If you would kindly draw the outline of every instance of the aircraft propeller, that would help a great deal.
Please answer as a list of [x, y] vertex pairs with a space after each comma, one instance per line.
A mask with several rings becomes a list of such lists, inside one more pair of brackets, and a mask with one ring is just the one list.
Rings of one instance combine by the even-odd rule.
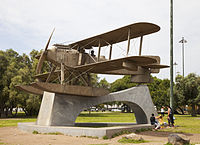
[[55, 27], [52, 32], [46, 45], [45, 48], [40, 57], [39, 60], [36, 70], [36, 74], [40, 74], [41, 72], [42, 65], [45, 60], [47, 55], [47, 51], [50, 41], [55, 30]]

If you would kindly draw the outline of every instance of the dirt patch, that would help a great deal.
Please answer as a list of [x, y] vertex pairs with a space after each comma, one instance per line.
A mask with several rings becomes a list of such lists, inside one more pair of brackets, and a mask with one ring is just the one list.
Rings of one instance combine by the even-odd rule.
[[[75, 137], [63, 135], [52, 135], [36, 134], [28, 133], [20, 130], [16, 127], [2, 127], [4, 128], [0, 128], [0, 142], [2, 143], [16, 145], [43, 145], [81, 145], [100, 144], [117, 145], [121, 145], [117, 141], [123, 137], [124, 135], [116, 137], [112, 139], [107, 140], [99, 139], [95, 139], [87, 137]], [[168, 132], [148, 131], [140, 133], [144, 139], [150, 141], [149, 143], [142, 143], [139, 145], [162, 145], [166, 143], [167, 143], [167, 138], [170, 133]], [[191, 139], [191, 143], [200, 143], [200, 134], [190, 134], [189, 138]]]

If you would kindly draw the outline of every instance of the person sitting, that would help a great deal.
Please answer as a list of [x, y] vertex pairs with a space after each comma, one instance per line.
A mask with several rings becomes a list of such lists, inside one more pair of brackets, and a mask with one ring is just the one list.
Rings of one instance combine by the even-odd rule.
[[150, 118], [151, 125], [156, 125], [157, 124], [154, 114], [152, 114], [152, 116]]
[[91, 51], [91, 56], [94, 57], [95, 57], [94, 50]]
[[157, 126], [155, 128], [156, 130], [162, 128], [163, 128], [164, 124], [163, 116], [161, 115], [154, 118], [158, 120], [157, 122]]

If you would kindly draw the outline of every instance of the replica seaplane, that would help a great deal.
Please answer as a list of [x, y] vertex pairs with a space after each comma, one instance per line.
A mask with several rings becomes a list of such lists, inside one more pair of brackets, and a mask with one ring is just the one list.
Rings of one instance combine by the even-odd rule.
[[[48, 41], [44, 50], [40, 56], [36, 71], [36, 82], [26, 85], [16, 86], [20, 89], [30, 93], [42, 95], [44, 91], [45, 91], [63, 94], [85, 96], [102, 96], [106, 95], [110, 92], [103, 88], [96, 88], [92, 87], [90, 73], [101, 74], [126, 75], [131, 75], [131, 81], [137, 83], [148, 83], [152, 82], [150, 75], [152, 73], [159, 73], [160, 69], [169, 67], [170, 66], [160, 64], [160, 56], [147, 56], [142, 55], [142, 50], [143, 36], [160, 31], [160, 27], [154, 24], [144, 22], [146, 23], [136, 23], [108, 32], [89, 38], [66, 45], [55, 44], [50, 48], [48, 49], [50, 41], [54, 31], [52, 33]], [[116, 59], [111, 59], [113, 46], [115, 44], [123, 41], [127, 41], [127, 56], [122, 58]], [[128, 56], [129, 51], [130, 47], [130, 40], [140, 37], [139, 54], [138, 56]], [[52, 67], [50, 72], [46, 73], [42, 73], [42, 67], [45, 60], [52, 63]], [[106, 59], [105, 56], [101, 56], [101, 48], [108, 45], [109, 49], [109, 58]], [[98, 54], [96, 57], [93, 50], [94, 46], [98, 48]], [[91, 53], [86, 53], [86, 50], [92, 50]]]

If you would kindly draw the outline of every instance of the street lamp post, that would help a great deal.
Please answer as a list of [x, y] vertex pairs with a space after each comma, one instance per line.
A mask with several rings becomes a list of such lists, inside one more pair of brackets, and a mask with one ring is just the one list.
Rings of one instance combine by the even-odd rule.
[[173, 0], [170, 0], [170, 106], [172, 109], [173, 111]]
[[184, 44], [188, 42], [184, 39], [184, 37], [181, 38], [183, 39], [178, 42], [181, 43], [182, 43], [182, 67], [183, 71], [182, 69], [183, 73], [182, 74], [184, 78]]

